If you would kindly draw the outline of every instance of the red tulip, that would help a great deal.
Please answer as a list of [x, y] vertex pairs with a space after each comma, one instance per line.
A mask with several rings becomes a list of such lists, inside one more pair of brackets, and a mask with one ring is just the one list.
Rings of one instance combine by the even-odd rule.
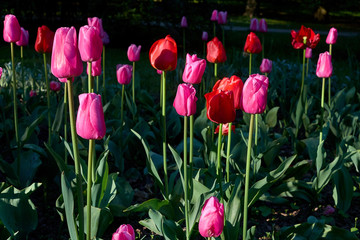
[[20, 39], [21, 35], [21, 28], [16, 16], [12, 15], [13, 14], [9, 14], [5, 16], [3, 32], [3, 38], [5, 42], [16, 42]]
[[317, 64], [316, 75], [320, 78], [327, 78], [331, 76], [332, 74], [333, 69], [331, 59], [332, 58], [330, 54], [327, 51], [323, 53], [320, 53]]
[[224, 208], [223, 204], [219, 202], [219, 200], [215, 197], [210, 197], [210, 198], [206, 200], [203, 207], [201, 211], [201, 214], [199, 222], [199, 231], [202, 236], [206, 238], [215, 237], [216, 237], [220, 236], [223, 230], [224, 224]]
[[134, 230], [130, 224], [124, 224], [120, 226], [112, 236], [112, 240], [135, 240], [135, 234]]
[[[222, 129], [222, 134], [223, 136], [227, 136], [229, 132], [229, 123], [225, 123], [227, 124], [223, 124]], [[214, 133], [217, 134], [219, 133], [219, 124], [216, 128]], [[235, 131], [235, 125], [232, 125], [231, 129], [234, 133]]]
[[190, 84], [184, 83], [178, 85], [177, 91], [173, 104], [173, 106], [178, 114], [182, 116], [190, 116], [195, 114], [196, 112], [196, 103], [197, 99], [196, 95], [196, 91], [194, 87]]
[[267, 77], [263, 75], [257, 74], [251, 74], [246, 81], [244, 85], [241, 97], [240, 104], [241, 109], [246, 113], [255, 114], [263, 113], [266, 108], [267, 98], [268, 86], [269, 82]]
[[335, 28], [331, 28], [327, 36], [326, 41], [327, 44], [335, 44], [337, 40], [338, 34], [337, 29]]
[[213, 87], [213, 91], [219, 90], [226, 91], [232, 91], [233, 93], [234, 105], [235, 109], [240, 109], [240, 99], [242, 91], [243, 85], [243, 84], [242, 80], [238, 77], [234, 75], [229, 78], [225, 77], [221, 80], [218, 80]]
[[43, 25], [44, 26], [38, 27], [38, 29], [37, 36], [35, 44], [35, 50], [40, 53], [48, 53], [52, 51], [53, 44], [54, 38], [54, 32], [51, 31], [47, 26]]
[[263, 73], [270, 73], [272, 70], [272, 61], [268, 59], [264, 58], [262, 61], [261, 65], [260, 66], [260, 71]]
[[192, 55], [188, 54], [186, 56], [186, 62], [182, 77], [183, 81], [187, 83], [193, 84], [197, 84], [201, 82], [206, 66], [206, 60], [204, 59], [197, 58], [197, 54]]
[[[291, 32], [292, 40], [292, 44], [293, 48], [298, 49], [305, 49], [306, 47], [315, 48], [319, 42], [320, 40], [320, 36], [319, 34], [315, 34], [312, 29], [308, 28], [307, 28], [302, 25], [300, 30], [299, 32], [295, 32], [293, 29]], [[306, 42], [304, 45], [304, 37], [306, 37]]]
[[170, 34], [163, 39], [160, 39], [155, 42], [151, 47], [149, 53], [150, 62], [152, 66], [156, 69], [164, 71], [172, 71], [176, 69], [177, 63], [177, 45], [174, 39], [170, 37]]
[[61, 83], [57, 81], [51, 81], [49, 85], [51, 90], [55, 92], [60, 91], [61, 87]]
[[248, 34], [244, 48], [244, 51], [248, 53], [255, 54], [257, 54], [261, 52], [262, 50], [262, 46], [259, 39], [254, 32], [250, 32], [250, 34]]
[[209, 62], [216, 63], [222, 63], [226, 61], [227, 59], [225, 50], [221, 41], [216, 37], [215, 36], [212, 40], [207, 43], [207, 57], [206, 57]]
[[[101, 64], [102, 64], [101, 60], [101, 56], [98, 60], [92, 62], [91, 66], [92, 68], [91, 75], [94, 76], [100, 76], [102, 72]], [[89, 74], [88, 70], [89, 62], [87, 62], [87, 69], [86, 67], [87, 74]]]
[[103, 48], [103, 45], [99, 32], [96, 28], [91, 26], [86, 25], [82, 27], [81, 26], [79, 33], [79, 50], [82, 61], [86, 62], [98, 60], [101, 56]]
[[119, 64], [116, 66], [117, 70], [116, 72], [117, 78], [117, 79], [120, 85], [121, 84], [126, 85], [130, 83], [132, 78], [132, 66], [127, 64], [121, 65], [123, 64]]
[[232, 122], [235, 120], [236, 114], [234, 106], [233, 93], [232, 91], [228, 91], [216, 90], [206, 94], [205, 93], [207, 111], [207, 115], [208, 119], [216, 123], [227, 123]]
[[21, 26], [21, 36], [20, 38], [16, 43], [17, 46], [27, 46], [29, 41], [29, 32], [23, 28]]

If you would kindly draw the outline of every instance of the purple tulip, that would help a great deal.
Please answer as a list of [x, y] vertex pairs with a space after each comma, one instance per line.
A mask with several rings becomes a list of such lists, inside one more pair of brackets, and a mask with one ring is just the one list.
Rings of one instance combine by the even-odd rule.
[[222, 24], [222, 25], [226, 24], [227, 20], [227, 11], [219, 11], [218, 14], [218, 24]]
[[121, 84], [126, 85], [130, 83], [132, 78], [132, 66], [127, 64], [121, 65], [123, 64], [119, 64], [116, 66], [117, 70], [116, 71], [117, 79], [120, 85]]
[[335, 207], [334, 209], [331, 205], [327, 205], [324, 209], [323, 211], [323, 215], [328, 216], [333, 214], [334, 212], [335, 214]]
[[61, 87], [61, 83], [57, 81], [51, 81], [49, 85], [51, 90], [55, 92], [60, 91]]
[[21, 26], [21, 34], [20, 38], [16, 43], [17, 46], [27, 46], [29, 41], [29, 32], [23, 28]]
[[141, 46], [140, 44], [138, 47], [134, 44], [131, 44], [128, 49], [127, 52], [127, 54], [129, 61], [134, 62], [138, 61], [140, 60], [140, 56]]
[[208, 41], [208, 33], [205, 31], [203, 31], [202, 34], [202, 40], [206, 42]]
[[69, 28], [65, 27], [57, 29], [54, 39], [52, 51], [51, 66], [51, 71], [54, 76], [58, 78], [69, 78], [81, 75], [83, 69], [83, 65], [81, 61], [80, 54], [78, 48], [77, 40], [76, 31], [74, 27]]
[[267, 32], [268, 30], [267, 24], [265, 19], [264, 18], [260, 20], [259, 23], [259, 32]]
[[207, 60], [198, 58], [196, 54], [192, 55], [188, 54], [186, 56], [186, 62], [182, 77], [183, 81], [187, 83], [194, 84], [198, 84], [201, 82], [206, 66], [206, 61]]
[[102, 24], [102, 19], [101, 19], [97, 17], [92, 17], [94, 18], [90, 18], [86, 19], [88, 20], [88, 26], [92, 26], [96, 28], [96, 29], [99, 33], [100, 37], [103, 38], [104, 36], [104, 32]]
[[305, 57], [309, 59], [312, 57], [312, 48], [308, 48], [308, 46], [305, 51]]
[[187, 20], [185, 16], [183, 16], [181, 20], [181, 27], [183, 28], [187, 28], [188, 26]]
[[100, 95], [93, 93], [85, 93], [79, 95], [79, 107], [77, 115], [76, 124], [76, 131], [79, 136], [83, 138], [88, 140], [93, 139], [93, 140], [98, 139], [102, 139], [105, 135], [106, 131], [106, 127], [105, 125], [103, 109]]
[[333, 69], [332, 65], [331, 56], [327, 50], [326, 52], [322, 53], [319, 54], [318, 62], [317, 64], [316, 75], [320, 78], [327, 78], [331, 76], [332, 74]]
[[130, 224], [124, 224], [120, 226], [112, 236], [112, 240], [135, 240], [135, 234], [134, 230]]
[[335, 28], [331, 28], [327, 36], [326, 41], [327, 44], [335, 44], [337, 40], [338, 34], [337, 29]]
[[250, 31], [258, 31], [259, 29], [259, 23], [257, 18], [252, 18], [251, 20], [250, 27]]
[[95, 27], [86, 25], [82, 27], [81, 26], [79, 33], [79, 48], [81, 59], [85, 62], [94, 61], [98, 60], [101, 56], [103, 48], [103, 44], [100, 36], [98, 31], [97, 31]]
[[244, 112], [252, 114], [258, 114], [264, 112], [266, 107], [267, 99], [268, 86], [269, 82], [267, 77], [263, 75], [257, 74], [251, 74], [246, 81], [243, 88], [242, 94], [240, 100], [240, 107]]
[[218, 20], [218, 11], [217, 10], [213, 10], [211, 17], [211, 19], [210, 20], [215, 22], [216, 21]]
[[[92, 69], [91, 74], [93, 76], [100, 76], [102, 72], [101, 61], [101, 57], [97, 60], [92, 62], [92, 67], [91, 65]], [[88, 69], [88, 67], [86, 69], [87, 73], [88, 74], [89, 74]], [[89, 62], [88, 61], [87, 66], [88, 66], [89, 66]]]
[[272, 69], [272, 61], [268, 59], [264, 58], [262, 61], [261, 65], [260, 66], [260, 71], [263, 73], [270, 73]]
[[199, 223], [199, 231], [202, 236], [206, 238], [215, 237], [216, 237], [220, 236], [223, 230], [224, 224], [224, 205], [218, 201], [219, 200], [215, 197], [210, 197], [210, 198], [206, 200], [202, 209], [200, 218]]
[[103, 45], [105, 45], [109, 44], [110, 40], [109, 39], [109, 34], [108, 36], [107, 32], [104, 31], [104, 36], [102, 38]]
[[196, 103], [197, 99], [196, 95], [196, 91], [194, 87], [190, 84], [184, 83], [178, 85], [177, 92], [174, 100], [173, 105], [176, 111], [179, 115], [186, 116], [190, 116], [195, 114], [196, 112]]

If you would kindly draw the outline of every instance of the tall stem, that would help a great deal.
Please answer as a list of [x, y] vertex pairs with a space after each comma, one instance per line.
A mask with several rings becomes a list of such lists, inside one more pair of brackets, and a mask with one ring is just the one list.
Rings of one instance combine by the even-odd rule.
[[255, 154], [257, 154], [258, 140], [258, 114], [255, 114], [255, 137], [254, 141], [255, 149]]
[[168, 186], [167, 167], [166, 147], [166, 73], [164, 70], [162, 73], [162, 83], [163, 87], [162, 96], [162, 127], [163, 147], [163, 163], [164, 173], [165, 189], [166, 199], [168, 196]]
[[[302, 74], [301, 89], [300, 96], [302, 95], [304, 87], [304, 83], [305, 69], [305, 56], [306, 50], [304, 47], [303, 51], [303, 55], [302, 70]], [[304, 37], [303, 39], [303, 43], [306, 44], [307, 38], [308, 37]]]
[[185, 56], [186, 52], [185, 47], [185, 41], [186, 43], [185, 39], [186, 41], [185, 34], [185, 28], [183, 28], [183, 54], [184, 60], [186, 58], [186, 54]]
[[106, 98], [106, 90], [105, 86], [106, 82], [105, 73], [106, 72], [105, 69], [106, 71], [105, 66], [105, 45], [103, 45], [102, 63], [103, 67], [102, 65], [103, 75], [103, 98], [105, 102], [107, 100], [105, 100]]
[[99, 93], [99, 76], [96, 76], [96, 92]]
[[214, 72], [215, 82], [217, 79], [218, 73], [217, 72], [218, 68], [218, 64], [216, 63], [214, 63]]
[[188, 212], [189, 214], [188, 197], [188, 180], [187, 161], [187, 116], [184, 116], [184, 140], [183, 138], [184, 143], [183, 147], [184, 151], [183, 153], [184, 165], [184, 189], [185, 213], [186, 231], [186, 239], [188, 240], [189, 238], [189, 219]]
[[12, 42], [10, 43], [11, 47], [11, 52], [12, 70], [12, 77], [13, 95], [14, 113], [15, 134], [15, 136], [18, 149], [20, 146], [18, 130], [18, 124], [17, 109], [17, 105], [16, 88], [17, 84], [16, 79], [15, 67], [14, 54], [14, 43]]
[[[331, 98], [331, 79], [329, 76], [328, 81], [328, 105], [330, 108]], [[332, 44], [329, 44], [329, 55], [332, 55]]]
[[190, 173], [190, 179], [192, 179], [192, 173], [193, 157], [193, 140], [194, 124], [194, 117], [192, 114], [190, 117], [190, 142], [189, 157]]
[[50, 105], [50, 90], [47, 71], [46, 57], [46, 53], [43, 53], [44, 67], [44, 71], [46, 83], [47, 96], [47, 100], [48, 116], [48, 143], [50, 146], [51, 142], [51, 122]]
[[24, 76], [23, 64], [24, 66], [23, 59], [24, 59], [23, 54], [23, 46], [20, 46], [20, 50], [21, 62], [21, 77], [23, 89], [23, 97], [25, 100], [26, 94], [26, 90]]
[[92, 74], [92, 63], [90, 60], [88, 63], [88, 74], [89, 72], [88, 77], [88, 93], [93, 93], [94, 91], [94, 83], [93, 78], [91, 72]]
[[222, 42], [224, 49], [225, 47], [225, 35], [224, 24], [222, 27]]
[[89, 141], [88, 161], [88, 165], [87, 182], [87, 235], [86, 239], [89, 240], [91, 239], [91, 194], [92, 180], [92, 176], [93, 168], [92, 170], [93, 164], [93, 154], [95, 147], [95, 140], [91, 139]]
[[160, 109], [162, 107], [162, 103], [163, 93], [163, 79], [162, 81], [163, 77], [163, 74], [161, 74], [160, 81]]
[[77, 140], [77, 136], [75, 124], [75, 113], [74, 108], [73, 93], [73, 89], [72, 82], [71, 78], [68, 78], [67, 83], [68, 96], [69, 110], [70, 123], [72, 142], [74, 161], [75, 165], [76, 185], [77, 194], [78, 198], [79, 224], [79, 239], [83, 240], [84, 236], [84, 210], [83, 212], [84, 207], [82, 191], [82, 179], [80, 171], [79, 153], [78, 148]]
[[132, 99], [135, 106], [135, 62], [133, 62], [132, 75]]
[[252, 53], [250, 53], [249, 60], [249, 77], [251, 75], [252, 65]]
[[232, 123], [231, 121], [228, 125], [228, 138], [227, 147], [226, 164], [226, 182], [229, 182], [230, 174], [230, 170], [229, 163], [230, 155], [231, 141], [232, 127]]
[[244, 205], [244, 210], [243, 229], [243, 238], [241, 239], [246, 239], [247, 226], [248, 210], [248, 199], [249, 185], [250, 165], [251, 152], [252, 138], [253, 132], [254, 118], [254, 114], [251, 114], [249, 130], [249, 136], [247, 148], [247, 156], [246, 165], [245, 182], [245, 186]]
[[221, 161], [221, 155], [222, 137], [222, 128], [223, 124], [221, 122], [219, 125], [218, 141], [217, 152], [217, 169], [216, 174], [217, 172], [217, 179], [219, 184], [221, 200], [222, 202], [223, 200], [222, 181]]
[[[64, 91], [64, 139], [66, 143], [67, 141], [67, 125], [68, 113], [67, 96], [67, 83], [68, 85], [67, 81], [65, 84]], [[68, 153], [66, 147], [65, 148], [65, 164], [67, 164]]]
[[324, 107], [324, 103], [325, 87], [325, 78], [323, 78], [322, 81], [322, 86], [321, 103], [321, 114], [320, 118], [321, 117], [320, 121], [321, 125], [321, 128], [319, 140], [319, 145], [322, 141], [323, 136], [322, 132], [323, 124], [323, 117]]
[[120, 153], [121, 151], [120, 158], [120, 172], [123, 173], [124, 169], [123, 152], [123, 142], [122, 135], [124, 123], [123, 121], [124, 111], [124, 102], [125, 86], [126, 85], [122, 84], [121, 102], [121, 118], [120, 135]]
[[214, 20], [213, 23], [213, 37], [216, 37], [216, 24]]
[[308, 76], [309, 62], [310, 59], [311, 58], [307, 58], [306, 71], [306, 79]]

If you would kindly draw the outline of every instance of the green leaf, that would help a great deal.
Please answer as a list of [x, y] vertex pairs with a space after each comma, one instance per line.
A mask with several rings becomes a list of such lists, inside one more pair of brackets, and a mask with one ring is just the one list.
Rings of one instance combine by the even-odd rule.
[[180, 172], [181, 181], [183, 189], [185, 189], [185, 185], [183, 173], [183, 162], [181, 158], [178, 153], [177, 153], [175, 149], [174, 149], [169, 145], [168, 144], [169, 149], [170, 149], [173, 156], [175, 160], [176, 164], [178, 168], [179, 174]]
[[20, 140], [21, 141], [21, 145], [25, 145], [24, 144], [31, 136], [34, 131], [38, 126], [43, 119], [45, 114], [43, 113], [27, 127], [26, 127], [25, 131]]
[[333, 191], [333, 197], [336, 207], [344, 211], [345, 212], [350, 208], [353, 196], [353, 183], [352, 178], [348, 170], [343, 166], [342, 168], [333, 175], [334, 186]]
[[314, 179], [313, 184], [313, 188], [319, 193], [327, 184], [330, 180], [333, 174], [340, 169], [343, 163], [342, 159], [344, 158], [337, 156], [334, 160], [323, 169], [319, 172], [318, 176]]
[[252, 226], [251, 228], [247, 230], [246, 240], [255, 240], [255, 234], [256, 226]]
[[171, 240], [184, 239], [184, 233], [181, 227], [181, 226], [174, 222], [165, 218], [161, 213], [155, 210], [150, 209], [149, 212], [149, 217], [153, 220], [155, 224], [157, 229], [160, 231], [162, 236], [167, 240]]
[[124, 212], [144, 212], [149, 210], [150, 209], [159, 210], [163, 207], [170, 204], [168, 200], [160, 200], [155, 198], [146, 201], [140, 204], [136, 204], [131, 206], [124, 210]]
[[280, 107], [275, 107], [273, 108], [267, 113], [265, 118], [265, 122], [268, 126], [272, 128], [276, 126], [277, 120], [277, 115], [279, 108]]
[[58, 104], [58, 105], [55, 116], [53, 121], [52, 128], [52, 132], [59, 132], [62, 125], [62, 122], [64, 114], [64, 102], [63, 97]]
[[[108, 208], [99, 208], [91, 206], [91, 234], [90, 238], [93, 239], [96, 237], [100, 237], [104, 234], [106, 230], [113, 220], [113, 216]], [[84, 218], [85, 224], [87, 221], [87, 215], [88, 217], [87, 210], [87, 206], [85, 206], [84, 209]], [[85, 227], [85, 231], [87, 235], [87, 227]]]
[[72, 189], [69, 182], [68, 182], [64, 172], [62, 172], [61, 177], [61, 186], [64, 203], [65, 209], [65, 214], [69, 233], [72, 240], [78, 240], [78, 234], [76, 224], [74, 218], [74, 199]]
[[324, 160], [326, 156], [325, 150], [323, 149], [324, 139], [320, 144], [319, 142], [317, 153], [316, 162], [316, 166], [317, 176], [319, 176], [320, 170], [321, 170], [323, 165], [324, 165]]
[[[111, 211], [114, 216], [124, 216], [124, 210], [130, 206], [134, 196], [134, 192], [133, 189], [126, 179], [121, 177], [117, 178], [115, 174], [111, 174], [110, 177], [114, 179], [116, 178], [115, 182], [116, 186], [116, 196], [113, 198], [114, 191], [113, 193], [112, 191], [109, 200], [109, 207]], [[113, 188], [110, 189], [113, 190]]]
[[54, 151], [52, 147], [50, 146], [45, 142], [44, 143], [44, 144], [46, 148], [50, 153], [55, 160], [57, 164], [60, 171], [61, 172], [65, 172], [69, 170], [67, 165], [65, 163], [62, 157]]

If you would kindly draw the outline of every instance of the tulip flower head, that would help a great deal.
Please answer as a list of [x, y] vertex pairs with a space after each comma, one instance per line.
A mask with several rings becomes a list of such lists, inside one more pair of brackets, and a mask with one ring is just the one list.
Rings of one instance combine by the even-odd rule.
[[225, 23], [226, 25], [227, 19], [227, 11], [219, 11], [218, 14], [218, 24], [224, 25]]
[[218, 89], [209, 93], [205, 94], [207, 111], [207, 115], [208, 119], [216, 123], [223, 123], [223, 124], [227, 123], [232, 122], [235, 120], [236, 114], [234, 106], [234, 96], [232, 91], [223, 91]]
[[51, 71], [54, 76], [58, 78], [69, 78], [81, 75], [83, 69], [83, 65], [81, 61], [80, 54], [78, 48], [76, 31], [74, 27], [69, 28], [63, 27], [58, 29], [55, 33], [54, 41], [53, 45], [51, 63]]
[[[320, 36], [319, 34], [315, 34], [313, 30], [311, 28], [307, 28], [302, 25], [300, 30], [299, 32], [295, 32], [293, 29], [291, 32], [292, 40], [292, 44], [293, 48], [298, 49], [305, 49], [306, 47], [315, 48], [319, 42], [320, 40]], [[306, 43], [304, 43], [304, 38], [306, 38]]]
[[335, 208], [330, 205], [328, 205], [324, 208], [323, 213], [323, 215], [328, 216], [333, 214], [334, 212], [335, 214]]
[[37, 96], [37, 92], [33, 90], [30, 90], [29, 95], [30, 97], [34, 97]]
[[218, 21], [218, 11], [217, 10], [213, 10], [211, 17], [211, 19], [210, 20], [214, 22]]
[[323, 53], [320, 53], [317, 64], [316, 75], [320, 78], [327, 78], [331, 76], [332, 74], [333, 69], [332, 65], [331, 56], [327, 51]]
[[202, 40], [204, 41], [208, 41], [208, 33], [205, 31], [203, 31], [202, 34]]
[[112, 240], [135, 240], [135, 234], [134, 230], [130, 224], [124, 224], [120, 226], [112, 236]]
[[17, 46], [27, 46], [29, 41], [29, 32], [23, 28], [21, 26], [21, 34], [20, 38], [16, 43]]
[[226, 58], [226, 53], [222, 43], [217, 37], [214, 37], [212, 40], [207, 43], [207, 61], [214, 63], [222, 63], [226, 61], [227, 57]]
[[261, 65], [260, 66], [260, 71], [263, 73], [270, 73], [272, 70], [272, 61], [268, 59], [264, 58], [262, 61]]
[[0, 68], [0, 80], [2, 75], [3, 70], [1, 66]]
[[187, 20], [185, 16], [183, 16], [181, 20], [181, 27], [183, 28], [187, 28], [188, 26]]
[[259, 39], [254, 32], [250, 32], [247, 37], [244, 48], [244, 52], [253, 54], [257, 54], [261, 52], [262, 50], [262, 46]]
[[141, 46], [140, 44], [138, 47], [134, 44], [131, 44], [128, 49], [127, 52], [127, 54], [129, 61], [134, 62], [138, 61], [140, 60], [140, 56]]
[[178, 85], [177, 91], [173, 104], [173, 106], [178, 114], [182, 116], [190, 116], [195, 114], [196, 112], [196, 100], [197, 102], [196, 91], [195, 89], [191, 84], [185, 83]]
[[268, 30], [267, 23], [265, 19], [264, 18], [260, 20], [259, 23], [259, 32], [267, 32]]
[[309, 59], [312, 57], [312, 48], [308, 48], [308, 46], [305, 51], [305, 57]]
[[268, 86], [269, 82], [267, 77], [263, 75], [257, 74], [251, 74], [246, 81], [243, 88], [242, 94], [240, 100], [240, 107], [244, 112], [252, 114], [259, 114], [264, 112], [266, 108], [267, 98]]
[[61, 83], [57, 81], [51, 81], [49, 85], [51, 90], [55, 92], [57, 92], [61, 90]]
[[126, 85], [130, 83], [132, 78], [132, 66], [127, 64], [121, 65], [123, 64], [119, 64], [116, 66], [117, 70], [116, 73], [119, 84]]
[[98, 60], [101, 56], [103, 48], [103, 44], [98, 30], [95, 27], [86, 25], [80, 28], [79, 35], [79, 48], [81, 59], [85, 62], [94, 61]]
[[[91, 72], [91, 76], [100, 76], [102, 72], [101, 61], [102, 58], [101, 57], [97, 60], [92, 62], [91, 66], [92, 70]], [[88, 70], [89, 62], [87, 62], [87, 69], [86, 67], [87, 74], [89, 74]]]
[[327, 44], [335, 44], [337, 40], [338, 33], [336, 28], [331, 28], [327, 36], [326, 41]]
[[[227, 136], [229, 132], [229, 123], [225, 123], [227, 124], [223, 124], [222, 129], [222, 134], [223, 136]], [[215, 130], [214, 133], [217, 134], [219, 133], [219, 125], [218, 125]], [[233, 125], [232, 124], [231, 131], [235, 132], [235, 127], [236, 129], [235, 125]]]
[[21, 28], [16, 16], [12, 15], [13, 14], [9, 14], [5, 16], [3, 32], [3, 38], [5, 42], [16, 42], [20, 39], [21, 35]]
[[92, 26], [95, 27], [98, 32], [100, 36], [100, 38], [103, 38], [105, 33], [103, 29], [102, 21], [103, 20], [97, 17], [92, 17], [94, 18], [89, 18], [87, 19], [88, 23], [88, 26]]
[[187, 83], [194, 84], [198, 84], [201, 82], [206, 66], [206, 61], [207, 60], [198, 58], [196, 54], [192, 55], [188, 54], [186, 56], [186, 62], [182, 77], [183, 81]]
[[250, 22], [250, 31], [251, 31], [255, 32], [259, 30], [259, 22], [257, 18], [252, 18]]
[[77, 115], [76, 124], [76, 131], [79, 136], [87, 140], [94, 139], [92, 140], [101, 139], [105, 136], [106, 130], [103, 109], [100, 95], [93, 93], [85, 93], [79, 95], [79, 107]]
[[109, 39], [109, 34], [108, 36], [107, 32], [104, 31], [104, 36], [102, 38], [103, 45], [105, 45], [109, 44], [110, 40]]
[[215, 197], [210, 197], [210, 198], [206, 200], [202, 209], [200, 218], [199, 223], [199, 231], [202, 236], [206, 238], [215, 237], [216, 237], [220, 236], [223, 230], [224, 224], [224, 208], [223, 204], [219, 202], [219, 200]]
[[213, 87], [213, 91], [219, 90], [226, 91], [231, 91], [233, 92], [234, 108], [236, 109], [240, 109], [240, 99], [243, 87], [243, 83], [241, 79], [237, 76], [234, 75], [229, 78], [225, 77], [221, 80], [218, 80]]
[[170, 37], [170, 34], [163, 39], [160, 39], [155, 42], [151, 47], [149, 53], [150, 62], [152, 66], [156, 69], [164, 71], [172, 71], [176, 69], [177, 63], [177, 45], [174, 39]]
[[47, 26], [43, 25], [44, 26], [38, 27], [38, 29], [37, 36], [35, 44], [35, 50], [39, 53], [49, 53], [52, 51], [54, 38], [54, 32], [50, 30]]

